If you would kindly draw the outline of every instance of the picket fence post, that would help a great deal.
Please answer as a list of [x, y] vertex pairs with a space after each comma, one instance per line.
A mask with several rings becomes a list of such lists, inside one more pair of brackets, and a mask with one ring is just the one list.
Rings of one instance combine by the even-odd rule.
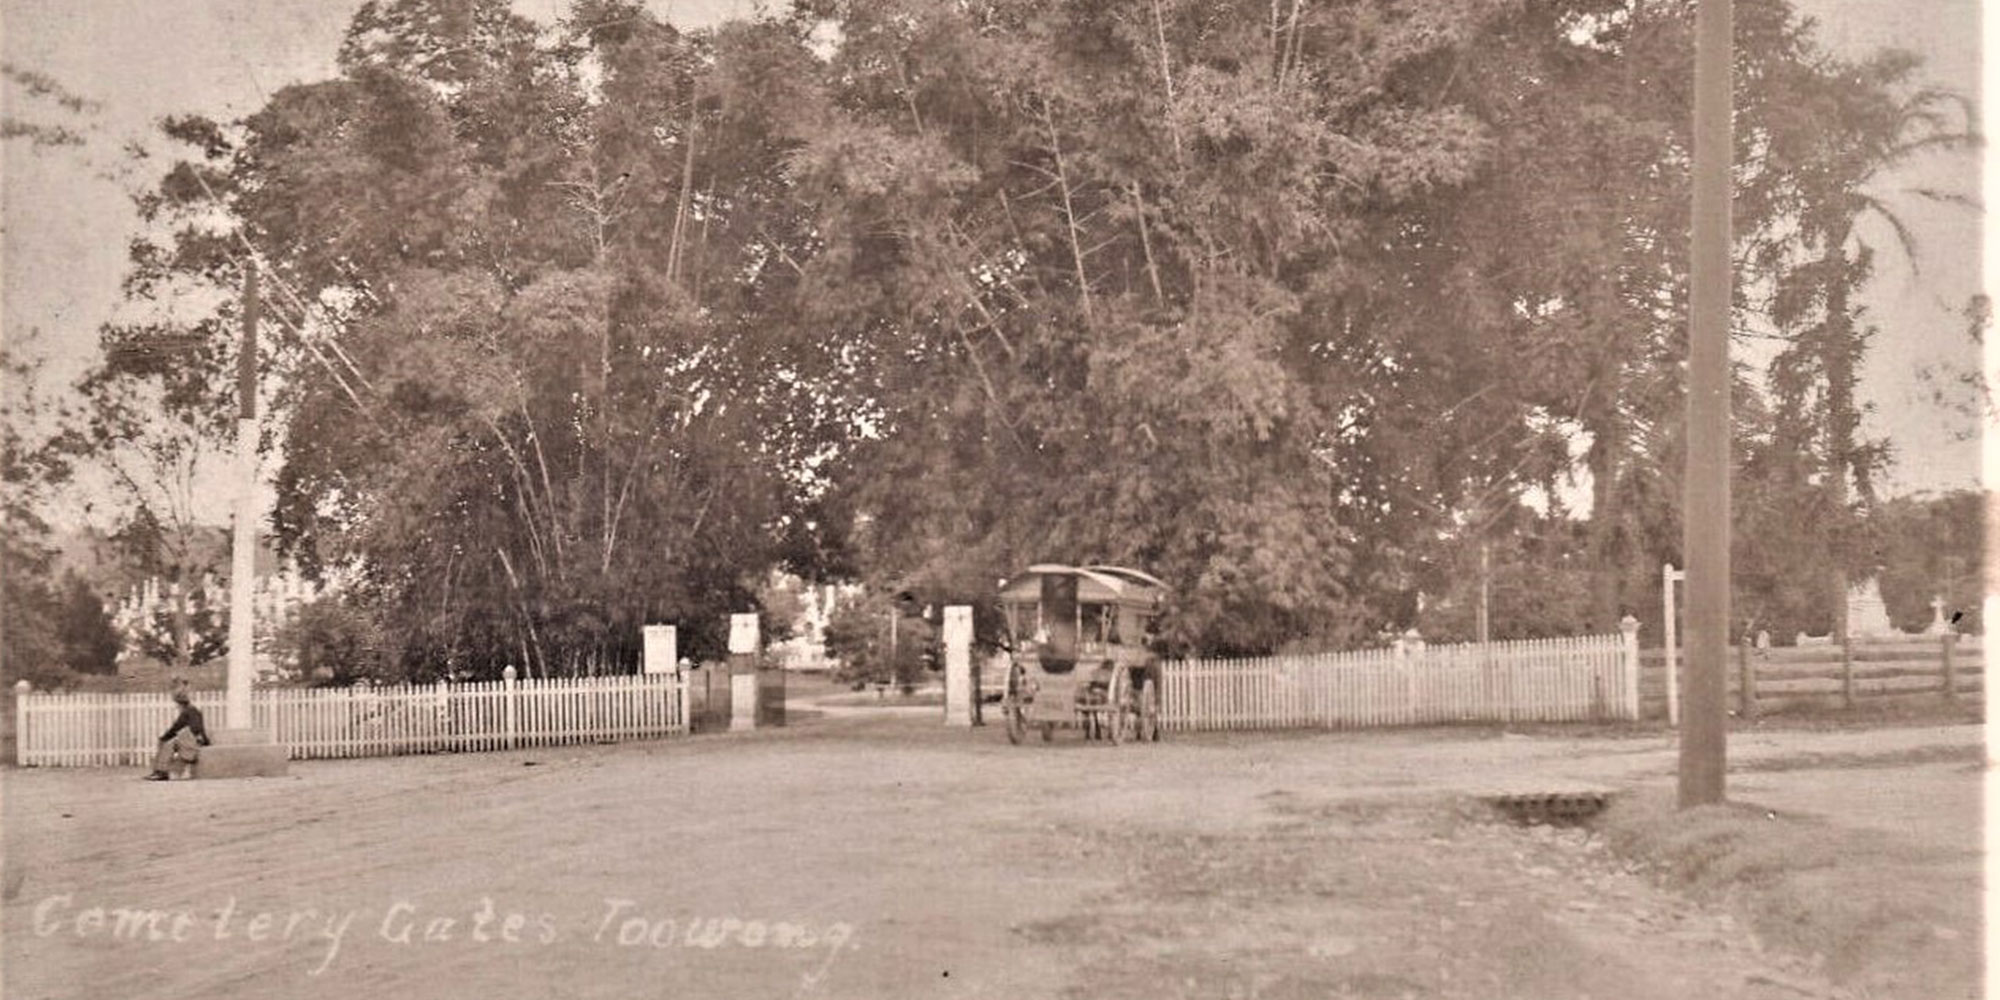
[[[1634, 616], [1627, 614], [1619, 621], [1623, 638], [1621, 654], [1622, 667], [1621, 676], [1624, 717], [1633, 720], [1639, 719], [1639, 685], [1640, 659], [1638, 637], [1640, 623]], [[1668, 662], [1668, 671], [1674, 670], [1674, 663]]]
[[1418, 682], [1417, 673], [1419, 662], [1425, 651], [1426, 644], [1418, 629], [1412, 626], [1397, 643], [1399, 665], [1403, 670], [1404, 710], [1401, 721], [1407, 724], [1423, 721], [1419, 716]]
[[506, 741], [509, 749], [515, 749], [518, 744], [517, 726], [516, 685], [517, 672], [515, 667], [510, 664], [503, 671], [503, 696]]
[[27, 702], [32, 686], [28, 680], [22, 678], [14, 685], [16, 709], [16, 737], [15, 762], [17, 766], [27, 766], [30, 762], [26, 759], [28, 742], [28, 713]]
[[689, 700], [689, 671], [677, 663], [675, 674], [675, 681], [672, 689], [675, 697], [674, 712], [670, 719], [674, 731], [685, 734], [691, 732], [691, 724]]
[[435, 693], [429, 721], [432, 735], [431, 750], [450, 748], [454, 749], [449, 733], [453, 726], [449, 723], [452, 716], [450, 689], [448, 681], [441, 677], [435, 683]]

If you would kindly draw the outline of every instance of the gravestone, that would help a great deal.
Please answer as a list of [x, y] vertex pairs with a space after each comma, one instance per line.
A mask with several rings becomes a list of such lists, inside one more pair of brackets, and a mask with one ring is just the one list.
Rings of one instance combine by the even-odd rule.
[[1872, 577], [1851, 587], [1848, 594], [1848, 634], [1850, 638], [1894, 637], [1903, 634], [1894, 627], [1889, 617], [1876, 580]]
[[1956, 630], [1946, 619], [1944, 613], [1945, 601], [1940, 597], [1935, 597], [1930, 605], [1933, 611], [1933, 619], [1922, 634], [1929, 636], [1940, 636], [1952, 633]]

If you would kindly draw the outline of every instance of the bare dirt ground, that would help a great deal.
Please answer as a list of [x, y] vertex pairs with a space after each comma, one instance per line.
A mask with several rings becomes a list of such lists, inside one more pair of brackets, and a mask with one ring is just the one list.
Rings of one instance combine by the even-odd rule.
[[[1675, 753], [1665, 736], [1502, 735], [1477, 730], [1209, 735], [1114, 749], [1060, 733], [1056, 743], [1009, 747], [999, 727], [945, 731], [934, 713], [830, 711], [783, 730], [621, 746], [294, 764], [290, 779], [153, 784], [131, 771], [16, 770], [5, 774], [4, 996], [13, 998], [872, 998], [916, 997], [1097, 998], [1779, 998], [1855, 996], [1820, 958], [1768, 948], [1718, 900], [1695, 903], [1584, 831], [1499, 824], [1472, 796], [1532, 790], [1642, 790], [1670, 785]], [[1937, 936], [1978, 963], [1981, 729], [1957, 726], [1853, 732], [1755, 732], [1732, 744], [1734, 796], [1901, 844], [1897, 891], [1943, 894], [1955, 901]], [[1896, 983], [1870, 982], [1866, 997], [1898, 997]]]

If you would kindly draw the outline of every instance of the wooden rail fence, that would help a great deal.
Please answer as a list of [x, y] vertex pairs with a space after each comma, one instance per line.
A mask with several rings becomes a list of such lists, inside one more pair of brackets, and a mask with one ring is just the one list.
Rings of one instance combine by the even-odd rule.
[[1400, 646], [1390, 649], [1230, 660], [1169, 661], [1163, 668], [1162, 721], [1168, 729], [1182, 730], [1301, 728], [1344, 728], [1465, 722], [1569, 721], [1637, 719], [1639, 709], [1637, 633], [1443, 646]]
[[[253, 691], [252, 723], [288, 748], [293, 759], [376, 756], [452, 751], [457, 752], [664, 737], [688, 732], [685, 683], [671, 674], [372, 687], [264, 689]], [[135, 766], [151, 761], [158, 737], [174, 718], [174, 706], [163, 694], [29, 693], [15, 696], [15, 761], [22, 766]], [[230, 726], [222, 691], [194, 692], [193, 700], [211, 731]]]
[[[1726, 680], [1729, 709], [1742, 715], [1773, 711], [1833, 709], [1898, 700], [1964, 701], [1975, 705], [1982, 699], [1984, 666], [1982, 638], [1976, 635], [1915, 636], [1857, 639], [1844, 649], [1836, 643], [1759, 649], [1739, 645], [1731, 648]], [[1651, 648], [1641, 654], [1640, 695], [1644, 717], [1661, 719], [1667, 715], [1666, 651]], [[1685, 689], [1685, 658], [1677, 657]]]

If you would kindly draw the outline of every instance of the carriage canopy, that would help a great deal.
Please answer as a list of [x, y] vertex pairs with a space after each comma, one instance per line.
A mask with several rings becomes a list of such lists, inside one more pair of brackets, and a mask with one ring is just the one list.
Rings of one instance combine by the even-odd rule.
[[1043, 576], [1075, 577], [1077, 581], [1077, 600], [1089, 603], [1117, 604], [1126, 606], [1153, 607], [1159, 603], [1168, 589], [1164, 582], [1143, 571], [1108, 565], [1073, 566], [1049, 563], [1030, 565], [1027, 570], [1004, 583], [999, 594], [1003, 603], [1012, 604], [1034, 603], [1040, 598]]

